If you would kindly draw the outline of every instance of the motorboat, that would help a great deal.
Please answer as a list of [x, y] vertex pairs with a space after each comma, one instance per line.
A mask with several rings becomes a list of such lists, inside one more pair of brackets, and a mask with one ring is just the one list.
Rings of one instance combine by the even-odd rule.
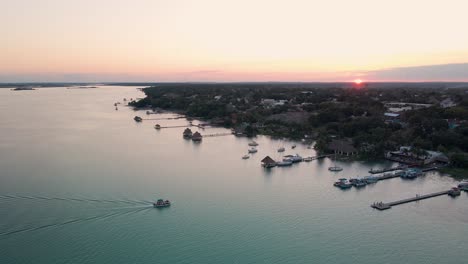
[[334, 172], [338, 172], [343, 170], [344, 169], [338, 166], [332, 166], [328, 168], [328, 170]]
[[376, 177], [372, 176], [367, 176], [362, 179], [368, 184], [375, 183], [380, 180]]
[[281, 148], [278, 148], [277, 152], [284, 152], [285, 150], [285, 148], [283, 147], [279, 147]]
[[248, 145], [251, 146], [258, 146], [259, 144], [257, 142], [253, 141], [251, 142], [249, 142]]
[[303, 161], [308, 162], [312, 161], [313, 159], [314, 158], [310, 156], [305, 158], [304, 157]]
[[251, 157], [249, 155], [245, 155], [241, 158], [244, 159], [249, 159]]
[[285, 158], [284, 160], [283, 158], [283, 162], [285, 159], [288, 159], [292, 161], [294, 163], [303, 161], [303, 158], [297, 154], [293, 155], [288, 155], [284, 156]]
[[256, 153], [258, 150], [256, 148], [252, 148], [247, 151], [250, 153]]
[[276, 166], [281, 167], [287, 166], [291, 166], [293, 162], [291, 161], [293, 160], [287, 159], [283, 159], [283, 161], [278, 162], [277, 161]]
[[156, 208], [162, 208], [171, 206], [171, 204], [169, 200], [158, 199], [154, 204], [153, 202], [153, 206]]
[[294, 149], [296, 148], [296, 145], [292, 145], [291, 148]]
[[143, 119], [141, 117], [137, 116], [135, 116], [134, 119], [136, 122], [142, 122]]
[[155, 127], [155, 129], [159, 130], [160, 128], [161, 130], [161, 126], [158, 124], [156, 124]]

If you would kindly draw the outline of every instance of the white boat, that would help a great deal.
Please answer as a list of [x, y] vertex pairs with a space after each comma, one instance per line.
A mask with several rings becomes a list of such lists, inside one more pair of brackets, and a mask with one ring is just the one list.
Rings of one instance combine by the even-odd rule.
[[249, 159], [251, 157], [249, 155], [245, 155], [241, 158], [244, 159]]
[[250, 146], [258, 146], [258, 143], [254, 141], [250, 142], [247, 144]]
[[277, 151], [280, 152], [284, 152], [285, 150], [285, 148], [284, 147], [280, 147], [280, 149], [279, 147]]
[[293, 162], [289, 159], [283, 159], [283, 161], [278, 162], [277, 161], [276, 166], [280, 167], [287, 166], [291, 166]]
[[336, 153], [335, 151], [334, 166], [329, 167], [328, 170], [334, 172], [338, 172], [343, 170], [343, 168], [336, 165]]
[[256, 148], [252, 148], [247, 151], [250, 153], [256, 153], [258, 150]]
[[289, 160], [294, 163], [303, 161], [303, 158], [297, 154], [295, 155], [288, 155], [284, 156], [285, 158], [284, 160], [283, 158], [283, 162], [285, 160]]
[[308, 162], [312, 161], [313, 159], [314, 158], [310, 156], [305, 158], [304, 157], [303, 161]]
[[328, 168], [329, 171], [338, 172], [343, 170], [344, 169], [338, 166], [333, 166]]

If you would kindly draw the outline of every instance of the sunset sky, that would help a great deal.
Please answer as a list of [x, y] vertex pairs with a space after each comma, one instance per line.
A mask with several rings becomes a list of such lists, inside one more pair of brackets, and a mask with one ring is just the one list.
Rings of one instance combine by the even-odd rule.
[[397, 0], [387, 1], [365, 0], [291, 0], [285, 1], [263, 0], [64, 0], [0, 0], [0, 82], [29, 81], [88, 81], [92, 82], [111, 81], [351, 81], [358, 78], [368, 81], [468, 81], [468, 0]]

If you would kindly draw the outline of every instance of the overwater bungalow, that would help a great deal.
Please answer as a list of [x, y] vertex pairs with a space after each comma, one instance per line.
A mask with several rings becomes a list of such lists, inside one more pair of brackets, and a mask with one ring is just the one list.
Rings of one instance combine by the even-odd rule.
[[193, 138], [192, 137], [193, 134], [190, 128], [186, 128], [183, 133], [183, 137], [187, 139]]
[[192, 141], [198, 142], [202, 141], [202, 136], [198, 131], [194, 133], [193, 133], [192, 137]]
[[262, 166], [266, 168], [268, 168], [275, 167], [277, 163], [275, 163], [277, 162], [270, 157], [271, 156], [266, 156], [265, 158], [261, 160]]

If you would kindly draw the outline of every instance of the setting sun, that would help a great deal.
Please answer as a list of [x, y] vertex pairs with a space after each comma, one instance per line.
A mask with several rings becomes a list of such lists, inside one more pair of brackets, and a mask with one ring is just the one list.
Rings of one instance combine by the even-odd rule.
[[354, 80], [354, 83], [357, 84], [361, 84], [362, 82], [362, 80], [361, 79], [358, 79]]

